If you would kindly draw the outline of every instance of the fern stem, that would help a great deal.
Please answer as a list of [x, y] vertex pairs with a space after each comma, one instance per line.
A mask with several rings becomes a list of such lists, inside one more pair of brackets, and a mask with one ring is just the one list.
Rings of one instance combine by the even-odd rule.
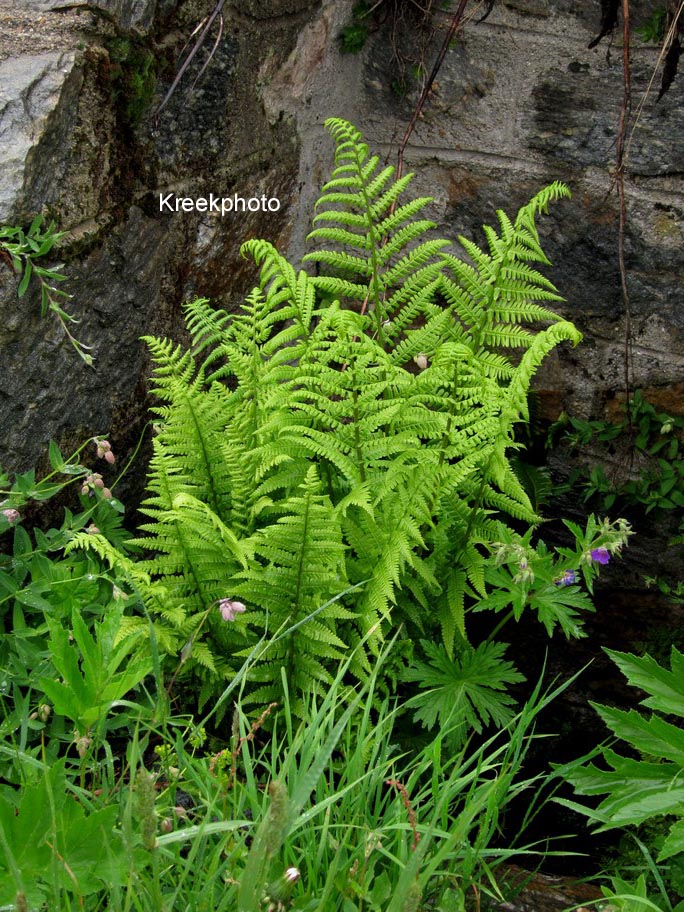
[[[440, 442], [440, 455], [438, 464], [440, 468], [443, 466], [446, 456], [446, 451], [451, 437], [454, 417], [453, 412], [449, 416], [445, 431]], [[453, 371], [451, 389], [451, 400], [454, 404], [458, 402], [459, 389], [458, 384], [458, 369], [457, 362], [453, 361]]]
[[[437, 469], [437, 476], [439, 476], [439, 470], [443, 467], [446, 460], [446, 454], [452, 431], [454, 419], [453, 412], [448, 418], [446, 427], [440, 442], [440, 452]], [[451, 399], [454, 403], [458, 401], [458, 370], [457, 365], [454, 361], [453, 369]], [[429, 513], [432, 518], [439, 498], [439, 482], [435, 487]]]
[[358, 402], [359, 396], [357, 384], [354, 382], [353, 397], [353, 413], [355, 450], [357, 458], [359, 470], [359, 476], [362, 483], [365, 483], [366, 477], [359, 427], [359, 413]]
[[[303, 514], [302, 547], [300, 548], [297, 569], [296, 584], [293, 602], [293, 621], [295, 624], [298, 619], [303, 577], [303, 571], [308, 542], [308, 534], [309, 518], [311, 503], [311, 494], [307, 492], [306, 499], [306, 508]], [[286, 671], [287, 684], [291, 692], [294, 692], [292, 685], [292, 674], [294, 666], [295, 654], [295, 635], [294, 632], [290, 634], [288, 648], [288, 655]]]
[[327, 459], [321, 459], [321, 466], [324, 473], [328, 494], [332, 503], [335, 504], [335, 489], [333, 483], [333, 477], [331, 471], [331, 465]]
[[[371, 211], [371, 202], [367, 193], [366, 182], [362, 179], [363, 171], [363, 164], [359, 152], [359, 146], [355, 143], [354, 148], [356, 165], [361, 182], [361, 190], [368, 219], [368, 237], [370, 244], [370, 248], [372, 271], [371, 281], [369, 285], [369, 292], [372, 296], [374, 306], [373, 310], [375, 318], [377, 337], [384, 349], [387, 340], [383, 329], [384, 313], [381, 302], [380, 269], [378, 250], [381, 245], [377, 237]], [[368, 295], [363, 303], [361, 313], [365, 313], [368, 300]]]
[[481, 507], [486, 481], [486, 472], [491, 461], [491, 456], [483, 470], [478, 491], [473, 503], [469, 516], [464, 537], [464, 544], [459, 553], [459, 557], [463, 555], [464, 547], [470, 540], [477, 513]]
[[192, 403], [192, 399], [188, 396], [186, 398], [201, 453], [202, 462], [206, 468], [206, 472], [208, 487], [208, 494], [211, 507], [217, 515], [220, 515], [217, 496], [214, 486], [214, 481], [212, 471], [211, 464], [202, 431], [203, 427], [202, 423], [199, 421]]

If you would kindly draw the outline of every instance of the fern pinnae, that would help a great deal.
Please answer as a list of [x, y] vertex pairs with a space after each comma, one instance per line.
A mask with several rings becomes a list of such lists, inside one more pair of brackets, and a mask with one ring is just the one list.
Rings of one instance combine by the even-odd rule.
[[[445, 256], [445, 260], [470, 297], [471, 312], [468, 317], [474, 332], [473, 338], [475, 346], [499, 347], [511, 341], [525, 344], [523, 334], [512, 332], [507, 336], [507, 327], [494, 325], [497, 320], [510, 326], [509, 304], [517, 305], [517, 321], [541, 319], [558, 320], [558, 316], [550, 311], [525, 314], [525, 308], [529, 301], [556, 301], [560, 299], [552, 283], [537, 271], [526, 265], [532, 261], [545, 264], [549, 262], [540, 246], [534, 216], [544, 211], [551, 201], [570, 194], [566, 187], [557, 182], [543, 189], [525, 206], [519, 209], [514, 225], [502, 210], [498, 212], [501, 237], [488, 225], [485, 230], [491, 254], [484, 253], [477, 245], [462, 236], [459, 241], [472, 260], [474, 268], [464, 264], [457, 264], [453, 257]], [[452, 288], [450, 297], [454, 304], [465, 303], [464, 299]], [[445, 280], [448, 295], [450, 279]]]
[[[412, 219], [389, 235], [386, 239], [382, 249], [384, 261], [389, 262], [403, 250], [422, 237], [429, 231], [437, 227], [434, 222], [424, 219]], [[451, 245], [444, 239], [433, 239], [422, 243], [421, 248], [429, 247], [432, 253]]]
[[[395, 183], [392, 193], [392, 198], [382, 202], [382, 206], [378, 203], [378, 217], [382, 215], [383, 211], [389, 209], [389, 213], [380, 220], [376, 227], [377, 232], [384, 240], [382, 257], [385, 258], [384, 248], [399, 231], [403, 223], [419, 224], [415, 217], [434, 200], [429, 197], [422, 197], [416, 198], [392, 210], [391, 205], [409, 184], [414, 175], [410, 173]], [[420, 220], [425, 227], [424, 232], [435, 226], [430, 220]]]
[[[267, 241], [251, 240], [244, 243], [241, 248], [243, 256], [251, 256], [261, 268], [260, 281], [260, 288], [266, 295], [266, 302], [269, 312], [268, 319], [272, 322], [277, 319], [281, 320], [290, 315], [297, 319], [303, 332], [308, 333], [314, 302], [313, 288], [309, 286], [308, 276], [301, 271], [297, 274], [291, 264]], [[291, 314], [280, 313], [283, 304], [287, 304], [291, 309]]]
[[333, 228], [314, 228], [308, 235], [308, 239], [321, 239], [364, 250], [369, 250], [369, 242], [366, 235], [350, 231], [338, 226]]
[[166, 342], [150, 337], [145, 337], [155, 365], [153, 393], [164, 402], [173, 402], [172, 410], [166, 405], [152, 408], [162, 420], [157, 439], [166, 453], [176, 455], [187, 476], [192, 478], [193, 486], [211, 505], [220, 515], [225, 505], [226, 487], [224, 468], [217, 454], [222, 427], [223, 392], [219, 388], [205, 389], [202, 368], [197, 369], [193, 358], [189, 352], [181, 353], [180, 346], [173, 349]]
[[367, 287], [358, 283], [343, 279], [331, 276], [316, 276], [311, 279], [316, 287], [336, 298], [344, 298], [356, 301], [363, 301], [367, 292]]
[[385, 309], [388, 319], [393, 327], [397, 327], [401, 324], [404, 328], [413, 323], [417, 316], [424, 313], [428, 314], [435, 309], [434, 298], [439, 290], [443, 266], [441, 262], [435, 261], [428, 264], [405, 276], [400, 285], [387, 297]]
[[[364, 196], [364, 203], [376, 199], [381, 192], [388, 194], [401, 193], [409, 183], [410, 177], [396, 189], [398, 182], [393, 182], [391, 187], [386, 192], [384, 189], [393, 176], [395, 170], [393, 166], [387, 166], [372, 176], [379, 162], [379, 158], [375, 156], [368, 160], [368, 167], [364, 167], [357, 160], [357, 169], [361, 177], [361, 186]], [[384, 194], [375, 205], [383, 203], [380, 211], [384, 211], [391, 203], [391, 199], [383, 204]], [[371, 209], [369, 213], [374, 224], [380, 220]]]
[[344, 252], [330, 251], [319, 251], [316, 257], [317, 261], [332, 267], [354, 275], [359, 274], [372, 280], [374, 273], [374, 264], [363, 259]]
[[[408, 203], [393, 210], [392, 207], [407, 188], [415, 175], [410, 172], [395, 181], [380, 197], [376, 199], [376, 187], [373, 182], [368, 187], [365, 195], [368, 215], [378, 237], [383, 238], [393, 232], [397, 226], [420, 211], [431, 202], [431, 198], [417, 198]], [[390, 173], [394, 173], [393, 166]]]
[[[541, 518], [532, 507], [527, 493], [521, 486], [518, 498], [509, 494], [505, 494], [485, 484], [482, 497], [483, 503], [490, 507], [494, 507], [497, 511], [534, 526], [540, 522]], [[506, 471], [504, 485], [510, 492], [513, 487], [513, 482]]]
[[[363, 250], [363, 258], [344, 254], [338, 262], [343, 268], [367, 278], [365, 292], [358, 288], [357, 297], [374, 316], [376, 337], [384, 344], [384, 298], [386, 286], [381, 277], [383, 267], [408, 239], [415, 239], [421, 232], [409, 232], [398, 246], [385, 250], [388, 235], [424, 205], [409, 204], [410, 209], [385, 216], [408, 185], [412, 175], [407, 175], [384, 189], [393, 177], [394, 169], [388, 166], [376, 173], [377, 160], [368, 160], [368, 149], [360, 140], [360, 134], [344, 122], [332, 119], [326, 122], [337, 143], [335, 157], [336, 165], [355, 171], [354, 193], [328, 192], [328, 185], [324, 186], [318, 206], [343, 206], [347, 209], [361, 210], [362, 220], [353, 219], [355, 226], [365, 228], [363, 240], [344, 230], [342, 234], [336, 235], [335, 229], [313, 229], [309, 237], [330, 240], [340, 244], [348, 243], [354, 250]], [[318, 212], [314, 220], [314, 225], [323, 218], [336, 226], [340, 214], [339, 224], [351, 224], [348, 214], [326, 209], [325, 213]], [[330, 251], [319, 250], [305, 256], [304, 260], [336, 265]], [[328, 281], [327, 287], [334, 292], [335, 284]]]
[[[330, 209], [316, 214], [312, 221], [312, 225], [317, 225], [321, 222], [331, 222], [337, 225], [342, 225], [348, 228], [358, 229], [358, 232], [352, 232], [357, 236], [365, 240], [366, 234], [366, 219], [362, 214], [342, 209]], [[345, 197], [343, 197], [346, 203], [349, 200]], [[312, 230], [318, 230], [318, 227]]]
[[[203, 298], [196, 298], [183, 304], [183, 310], [187, 328], [192, 337], [192, 348], [195, 358], [207, 351], [206, 356], [200, 367], [208, 383], [224, 375], [226, 352], [229, 347], [231, 317], [224, 310], [212, 308], [209, 301]], [[225, 361], [219, 368], [213, 367], [217, 361]], [[209, 367], [214, 369], [209, 373]]]
[[297, 491], [271, 508], [268, 522], [253, 536], [252, 543], [257, 560], [234, 576], [234, 589], [237, 594], [267, 610], [277, 627], [287, 618], [288, 625], [294, 625], [320, 604], [329, 601], [327, 608], [273, 649], [267, 663], [255, 667], [252, 678], [265, 683], [252, 697], [265, 699], [276, 692], [267, 682], [273, 682], [273, 662], [284, 662], [293, 692], [303, 693], [308, 684], [330, 682], [324, 661], [341, 656], [345, 644], [335, 631], [334, 620], [353, 616], [346, 609], [328, 600], [346, 587], [340, 520], [328, 497], [323, 493], [315, 467], [310, 465], [306, 477]]
[[246, 567], [251, 555], [248, 544], [239, 540], [231, 529], [221, 520], [219, 516], [200, 500], [190, 494], [177, 494], [173, 500], [172, 506], [174, 511], [188, 510], [195, 514], [198, 518], [195, 525], [198, 531], [207, 528], [214, 530], [227, 550], [241, 567]]
[[[390, 289], [401, 283], [406, 278], [414, 274], [431, 260], [438, 255], [441, 250], [448, 246], [448, 242], [439, 240], [425, 242], [409, 251], [406, 255], [394, 263], [383, 275], [382, 281], [385, 288]], [[390, 262], [388, 257], [384, 262]]]
[[528, 419], [528, 410], [527, 397], [533, 375], [548, 353], [556, 346], [564, 341], [569, 341], [576, 345], [582, 340], [582, 335], [573, 324], [567, 321], [560, 321], [540, 333], [536, 334], [530, 346], [524, 354], [505, 393], [504, 403], [504, 410], [511, 421], [524, 420]]

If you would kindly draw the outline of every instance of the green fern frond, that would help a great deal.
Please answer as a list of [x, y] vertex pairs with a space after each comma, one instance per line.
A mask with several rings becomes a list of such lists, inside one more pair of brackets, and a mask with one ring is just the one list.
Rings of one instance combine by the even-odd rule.
[[473, 344], [478, 347], [484, 344], [491, 349], [530, 344], [531, 337], [526, 337], [513, 327], [520, 322], [555, 321], [561, 319], [547, 308], [540, 306], [540, 302], [556, 302], [562, 300], [551, 282], [528, 263], [549, 263], [541, 247], [534, 218], [546, 209], [549, 203], [570, 194], [563, 184], [555, 182], [542, 190], [525, 206], [520, 209], [513, 224], [503, 211], [498, 212], [501, 235], [487, 225], [485, 230], [490, 253], [484, 252], [473, 242], [463, 237], [458, 239], [472, 262], [468, 263], [444, 253], [444, 262], [447, 269], [444, 281], [444, 293], [456, 313], [472, 334]]
[[[450, 254], [448, 241], [428, 236], [435, 226], [425, 215], [428, 198], [407, 199], [411, 175], [399, 178], [372, 153], [355, 127], [335, 118], [326, 123], [336, 143], [334, 170], [318, 201], [310, 238], [320, 247], [304, 258], [327, 274], [313, 277], [295, 268], [267, 241], [246, 241], [241, 252], [258, 266], [259, 281], [236, 314], [215, 311], [201, 298], [185, 306], [193, 350], [187, 352], [167, 340], [147, 339], [153, 358], [158, 428], [138, 544], [149, 554], [137, 567], [165, 648], [188, 649], [205, 697], [266, 632], [279, 635], [254, 669], [247, 700], [279, 699], [284, 671], [296, 706], [304, 708], [303, 692], [328, 686], [331, 664], [368, 637], [351, 670], [360, 677], [368, 674], [385, 632], [401, 621], [432, 634], [440, 629], [452, 678], [501, 657], [469, 648], [465, 617], [473, 602], [488, 596], [483, 551], [497, 536], [502, 516], [533, 525], [539, 520], [513, 467], [516, 423], [527, 420], [527, 396], [534, 373], [545, 356], [562, 341], [579, 342], [579, 333], [550, 309], [562, 298], [537, 266], [547, 263], [534, 220], [553, 201], [568, 194], [562, 183], [544, 188], [512, 219], [499, 210], [497, 228], [485, 227], [486, 250], [462, 238], [463, 259]], [[247, 608], [234, 623], [223, 622], [217, 602], [240, 598]], [[496, 714], [473, 697], [463, 710], [473, 726]], [[352, 584], [364, 587], [343, 602], [331, 601]]]
[[[162, 654], [174, 655], [182, 643], [183, 631], [187, 624], [187, 615], [184, 607], [171, 605], [168, 600], [166, 587], [153, 581], [149, 572], [142, 562], [133, 560], [116, 548], [102, 535], [83, 532], [74, 533], [64, 552], [69, 553], [75, 549], [94, 552], [116, 573], [118, 578], [126, 580], [134, 592], [157, 619], [154, 624], [157, 647]], [[117, 642], [130, 635], [137, 635], [142, 631], [148, 631], [149, 621], [144, 617], [127, 616], [123, 618], [117, 634]]]
[[[220, 515], [226, 510], [228, 497], [226, 469], [219, 457], [224, 417], [223, 412], [226, 397], [222, 388], [216, 385], [206, 389], [202, 369], [197, 370], [194, 359], [189, 352], [182, 353], [179, 347], [174, 348], [165, 340], [145, 337], [155, 365], [152, 392], [165, 404], [152, 409], [161, 420], [157, 440], [165, 462], [174, 457], [174, 476], [183, 475], [185, 486], [191, 486], [196, 496], [205, 501]], [[155, 488], [154, 475], [151, 480], [151, 488]]]
[[[195, 358], [206, 351], [208, 353], [201, 367], [202, 372], [207, 378], [207, 382], [220, 378], [225, 370], [225, 362], [226, 351], [230, 342], [230, 330], [231, 316], [224, 311], [212, 308], [208, 300], [203, 298], [197, 298], [182, 305], [187, 328], [192, 337], [192, 347]], [[225, 361], [218, 369], [213, 366], [219, 361]], [[209, 374], [209, 368], [215, 369]]]
[[444, 587], [444, 597], [441, 601], [440, 608], [440, 623], [443, 641], [448, 657], [453, 660], [454, 644], [457, 632], [462, 643], [467, 644], [468, 640], [466, 632], [465, 621], [466, 575], [464, 571], [452, 568], [448, 573], [447, 583]]
[[523, 486], [533, 506], [534, 512], [539, 512], [542, 506], [550, 499], [553, 489], [550, 472], [547, 468], [534, 465], [517, 456], [513, 456], [510, 460], [511, 467]]
[[561, 321], [535, 335], [528, 349], [524, 354], [505, 392], [502, 412], [511, 422], [521, 420], [528, 420], [528, 395], [532, 378], [539, 366], [550, 351], [563, 341], [569, 341], [576, 345], [582, 340], [582, 335], [573, 324], [566, 321]]
[[[387, 318], [386, 303], [396, 289], [438, 255], [447, 242], [442, 240], [418, 242], [435, 225], [428, 220], [416, 218], [432, 200], [421, 198], [396, 206], [412, 179], [411, 173], [394, 181], [394, 167], [379, 168], [378, 157], [369, 157], [369, 152], [358, 131], [345, 121], [332, 119], [325, 123], [336, 141], [335, 168], [331, 182], [324, 185], [309, 238], [333, 244], [333, 249], [320, 249], [306, 255], [303, 261], [319, 263], [342, 272], [341, 277], [327, 275], [312, 279], [318, 288], [336, 296], [354, 299], [374, 315], [375, 332], [388, 350], [391, 346], [383, 327]], [[316, 227], [322, 222], [327, 223], [325, 227]]]
[[139, 586], [146, 590], [151, 584], [150, 578], [140, 564], [112, 545], [103, 535], [86, 532], [73, 532], [63, 552], [67, 555], [76, 550], [80, 550], [93, 552], [121, 577], [131, 582], [135, 587]]
[[[540, 522], [540, 518], [533, 508], [526, 490], [521, 486], [515, 492], [519, 495], [515, 497], [496, 490], [489, 485], [485, 485], [482, 494], [482, 503], [514, 518], [531, 525], [536, 525]], [[504, 485], [510, 492], [511, 488], [511, 480], [508, 476]]]
[[[311, 466], [304, 481], [293, 495], [274, 505], [270, 511], [272, 522], [261, 527], [249, 542], [255, 557], [248, 568], [233, 576], [233, 591], [247, 602], [261, 609], [261, 618], [250, 611], [250, 625], [268, 622], [272, 631], [297, 624], [347, 587], [340, 516], [323, 490], [315, 468]], [[328, 684], [331, 680], [324, 661], [342, 658], [347, 645], [336, 630], [336, 622], [354, 615], [338, 603], [332, 603], [287, 636], [272, 645], [263, 662], [256, 664], [251, 677], [256, 682], [272, 679], [273, 662], [279, 662], [284, 667], [291, 693], [303, 693], [316, 681]], [[273, 686], [279, 687], [277, 676]]]

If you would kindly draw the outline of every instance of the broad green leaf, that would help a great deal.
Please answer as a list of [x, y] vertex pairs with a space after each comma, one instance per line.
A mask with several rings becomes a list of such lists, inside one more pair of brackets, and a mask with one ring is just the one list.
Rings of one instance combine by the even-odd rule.
[[28, 587], [17, 591], [15, 595], [16, 599], [22, 604], [48, 613], [52, 611], [53, 607], [52, 603], [41, 595], [32, 587]]
[[616, 663], [631, 685], [647, 692], [650, 696], [642, 701], [644, 705], [668, 714], [672, 714], [684, 717], [684, 655], [673, 646], [671, 653], [671, 671], [666, 670], [648, 655], [642, 657], [610, 650], [605, 650], [611, 659]]
[[684, 853], [684, 819], [680, 819], [670, 827], [669, 833], [663, 844], [657, 860], [661, 862], [665, 861], [677, 854]]
[[593, 707], [616, 736], [628, 742], [637, 750], [645, 754], [673, 761], [684, 768], [684, 730], [663, 720], [656, 716], [647, 719], [635, 710], [624, 711], [591, 703]]
[[484, 643], [473, 649], [467, 649], [451, 660], [442, 645], [421, 640], [421, 644], [431, 663], [418, 662], [402, 674], [402, 679], [418, 683], [420, 692], [406, 702], [406, 707], [416, 708], [414, 719], [421, 722], [429, 729], [438, 724], [444, 729], [454, 719], [463, 720], [458, 735], [463, 739], [470, 728], [480, 732], [490, 722], [503, 726], [512, 716], [513, 698], [505, 692], [508, 685], [524, 680], [511, 663], [502, 657], [508, 645], [499, 643]]

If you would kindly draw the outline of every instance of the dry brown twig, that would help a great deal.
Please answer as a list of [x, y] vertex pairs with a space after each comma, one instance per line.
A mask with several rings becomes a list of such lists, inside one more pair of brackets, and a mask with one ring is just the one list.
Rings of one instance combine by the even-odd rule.
[[170, 87], [154, 114], [156, 120], [175, 92], [190, 64], [204, 43], [215, 20], [219, 18], [219, 27], [218, 34], [211, 52], [193, 83], [193, 87], [205, 71], [215, 54], [223, 34], [224, 25], [222, 11], [226, 0], [218, 0], [216, 6], [210, 15], [198, 25], [192, 33], [190, 39], [201, 30], [200, 35], [183, 62]]
[[413, 842], [412, 849], [414, 852], [420, 841], [420, 835], [417, 830], [416, 819], [415, 812], [411, 804], [406, 787], [398, 779], [387, 779], [384, 783], [397, 789], [401, 796], [402, 802], [407, 811], [409, 822], [413, 835]]
[[431, 72], [425, 83], [417, 104], [399, 146], [396, 179], [400, 179], [403, 172], [404, 154], [406, 147], [418, 121], [450, 45], [461, 24], [468, 0], [459, 0], [458, 8], [454, 14], [439, 51]]
[[[395, 179], [399, 180], [403, 174], [404, 153], [413, 131], [426, 103], [450, 45], [462, 23], [468, 0], [459, 0], [458, 8], [453, 15], [448, 29], [430, 74], [424, 85], [420, 96], [398, 148], [397, 165]], [[370, 290], [362, 304], [361, 314], [365, 314], [368, 307], [370, 295]], [[396, 199], [390, 207], [389, 214], [392, 215], [396, 209]]]
[[[631, 44], [629, 0], [621, 0], [623, 23], [623, 96], [620, 111], [616, 141], [615, 169], [613, 179], [618, 195], [618, 264], [621, 294], [625, 312], [625, 332], [623, 358], [624, 385], [628, 403], [631, 398], [633, 383], [632, 345], [633, 341], [630, 298], [625, 257], [625, 246], [627, 223], [627, 206], [625, 182], [627, 164], [636, 129], [646, 101], [650, 94], [658, 71], [663, 63], [667, 64], [667, 57], [676, 40], [681, 27], [679, 22], [684, 10], [684, 0], [671, 4], [669, 26], [649, 82], [632, 117], [632, 95], [630, 49]], [[611, 15], [604, 15], [600, 33], [588, 46], [594, 48], [605, 35], [610, 34], [617, 24], [617, 1], [605, 7]], [[630, 433], [632, 432], [632, 414], [627, 411]], [[664, 80], [658, 100], [662, 97], [667, 88]]]

